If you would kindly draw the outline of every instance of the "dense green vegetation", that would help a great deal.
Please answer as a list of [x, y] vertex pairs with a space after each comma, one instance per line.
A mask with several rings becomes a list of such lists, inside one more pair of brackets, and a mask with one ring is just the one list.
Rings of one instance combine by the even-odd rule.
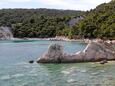
[[109, 3], [104, 3], [96, 7], [97, 8], [88, 12], [86, 12], [86, 14], [85, 18], [81, 21], [75, 26], [74, 27], [74, 28], [76, 32], [77, 33], [73, 33], [75, 34], [79, 36], [79, 37], [92, 38], [102, 38], [111, 39], [115, 39], [115, 2], [114, 0]]
[[70, 29], [68, 24], [67, 23], [68, 21], [74, 17], [79, 16], [83, 14], [84, 13], [80, 11], [64, 10], [47, 9], [3, 9], [1, 10], [0, 11], [0, 26], [7, 26], [5, 25], [12, 27], [13, 33], [15, 38], [16, 37], [22, 37], [20, 38], [25, 37], [53, 37], [57, 35], [61, 35], [68, 36], [69, 32], [70, 34]]

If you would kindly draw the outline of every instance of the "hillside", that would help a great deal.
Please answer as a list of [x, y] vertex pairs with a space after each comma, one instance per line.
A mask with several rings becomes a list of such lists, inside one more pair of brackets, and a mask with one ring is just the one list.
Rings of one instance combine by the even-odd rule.
[[62, 35], [67, 36], [69, 34], [70, 30], [71, 29], [67, 29], [69, 28], [68, 21], [77, 16], [79, 16], [83, 14], [84, 12], [79, 11], [67, 10], [63, 10], [47, 9], [4, 9], [0, 10], [0, 26], [8, 26], [12, 27], [12, 29], [14, 37], [21, 37], [19, 38], [28, 37], [53, 37], [57, 35]]
[[79, 37], [92, 38], [98, 38], [111, 39], [115, 39], [115, 1], [113, 0], [112, 1], [108, 3], [104, 3], [98, 6], [93, 10], [91, 10], [88, 12], [86, 12], [86, 14], [85, 18], [74, 27], [75, 32], [74, 35], [78, 35]]

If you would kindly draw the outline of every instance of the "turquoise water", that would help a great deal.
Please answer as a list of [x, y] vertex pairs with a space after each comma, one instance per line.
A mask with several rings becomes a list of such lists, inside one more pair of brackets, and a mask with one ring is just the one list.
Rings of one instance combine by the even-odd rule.
[[36, 40], [31, 41], [27, 41], [23, 40], [25, 41], [0, 41], [0, 86], [115, 86], [115, 65], [114, 63], [110, 64], [109, 63], [105, 65], [101, 65], [98, 63], [83, 63], [65, 64], [36, 64], [38, 63], [30, 64], [27, 62], [30, 60], [35, 60], [41, 56], [46, 50], [49, 45], [53, 43], [59, 43], [64, 46], [64, 50], [69, 53], [75, 53], [75, 52], [83, 50], [86, 46], [86, 44], [85, 43], [75, 42], [70, 42], [52, 41], [34, 41]]

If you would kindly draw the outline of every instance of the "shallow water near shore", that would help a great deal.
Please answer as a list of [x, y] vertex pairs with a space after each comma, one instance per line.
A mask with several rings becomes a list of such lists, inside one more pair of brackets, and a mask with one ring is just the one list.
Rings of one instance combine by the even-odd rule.
[[64, 46], [64, 50], [68, 53], [76, 53], [77, 51], [81, 51], [85, 48], [87, 44], [80, 42], [74, 42], [54, 41], [47, 41], [25, 40], [16, 40], [14, 41], [0, 41], [0, 86], [115, 86], [115, 62], [110, 62], [104, 65], [102, 65], [98, 63], [79, 63], [59, 64], [36, 64], [38, 63], [30, 64], [27, 62], [30, 60], [35, 60], [43, 54], [46, 50], [49, 45], [53, 43], [59, 43]]

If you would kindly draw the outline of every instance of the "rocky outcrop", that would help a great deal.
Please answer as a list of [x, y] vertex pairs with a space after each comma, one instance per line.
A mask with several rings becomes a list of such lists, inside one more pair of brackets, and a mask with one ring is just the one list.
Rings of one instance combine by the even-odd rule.
[[85, 51], [77, 52], [77, 53], [72, 55], [68, 54], [67, 54], [63, 51], [63, 47], [62, 46], [58, 44], [54, 44], [50, 45], [46, 53], [37, 60], [38, 63], [67, 63], [82, 62], [91, 62], [95, 61], [110, 60], [115, 60], [115, 49], [112, 44], [107, 43], [103, 42], [92, 42], [90, 43], [89, 43], [85, 49], [83, 50]]
[[75, 17], [71, 19], [68, 21], [68, 25], [71, 27], [75, 25], [77, 24], [75, 23], [77, 23], [84, 18], [82, 16], [78, 16], [76, 17]]
[[55, 63], [61, 63], [62, 57], [63, 59], [65, 55], [64, 54], [63, 47], [61, 45], [55, 44], [51, 44], [53, 45], [50, 45], [46, 53], [44, 54], [43, 55], [37, 62], [48, 63], [50, 62]]
[[88, 61], [97, 61], [106, 60], [104, 59], [109, 60], [114, 60], [115, 58], [115, 50], [112, 44], [111, 44], [104, 42], [92, 42], [88, 44], [86, 48], [83, 52], [84, 53], [84, 57], [85, 59], [83, 60]]
[[11, 28], [7, 27], [0, 27], [0, 40], [8, 40], [13, 38], [12, 31], [11, 33]]

